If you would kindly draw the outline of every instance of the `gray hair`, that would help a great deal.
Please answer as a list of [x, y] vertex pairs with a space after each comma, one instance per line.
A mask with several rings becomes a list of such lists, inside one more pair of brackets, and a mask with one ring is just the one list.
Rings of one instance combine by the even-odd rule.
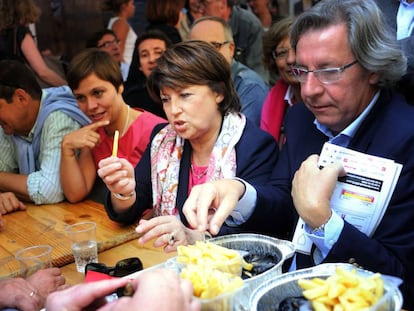
[[334, 25], [343, 24], [347, 25], [348, 31], [348, 40], [352, 51], [359, 64], [369, 72], [375, 72], [380, 74], [378, 86], [392, 86], [405, 74], [407, 66], [407, 60], [396, 39], [396, 35], [386, 23], [380, 10], [374, 1], [370, 0], [326, 0], [319, 3], [307, 11], [298, 16], [292, 27], [291, 34], [291, 45], [295, 50], [300, 37], [308, 31], [313, 29], [318, 30]]

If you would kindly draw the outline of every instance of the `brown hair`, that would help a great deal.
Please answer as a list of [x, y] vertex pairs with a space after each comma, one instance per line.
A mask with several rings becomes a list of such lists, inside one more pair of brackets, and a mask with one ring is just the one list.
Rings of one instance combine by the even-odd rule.
[[5, 29], [14, 27], [20, 25], [27, 25], [33, 23], [37, 21], [39, 17], [41, 12], [39, 7], [35, 4], [33, 0], [2, 0], [0, 3], [0, 29]]
[[289, 37], [289, 33], [294, 20], [292, 17], [285, 17], [272, 25], [267, 32], [264, 33], [263, 38], [263, 59], [264, 63], [270, 71], [278, 73], [278, 69], [272, 56], [272, 52], [276, 49], [277, 45], [284, 39]]
[[230, 66], [224, 57], [213, 47], [208, 43], [201, 41], [193, 40], [179, 43], [167, 49], [161, 57], [157, 61], [157, 66], [151, 73], [148, 79], [147, 83], [149, 94], [157, 101], [161, 102], [160, 94], [160, 90], [165, 87], [176, 89], [181, 89], [193, 85], [206, 85], [213, 91], [223, 95], [223, 100], [218, 107], [223, 116], [230, 112], [236, 112], [240, 111], [241, 105], [231, 77]]
[[185, 4], [185, 0], [149, 0], [151, 1], [146, 1], [145, 16], [148, 22], [152, 24], [166, 24], [171, 26], [175, 26], [179, 20], [181, 10], [183, 9]]
[[123, 80], [119, 65], [112, 57], [109, 53], [100, 50], [96, 48], [90, 48], [83, 50], [73, 57], [68, 67], [67, 77], [68, 85], [72, 90], [77, 89], [81, 81], [92, 73], [101, 79], [109, 82], [118, 90], [123, 83]]

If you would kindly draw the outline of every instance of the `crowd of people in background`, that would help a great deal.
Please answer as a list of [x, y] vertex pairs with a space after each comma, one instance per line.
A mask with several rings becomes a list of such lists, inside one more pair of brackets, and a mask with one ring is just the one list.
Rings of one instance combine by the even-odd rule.
[[[3, 225], [1, 215], [25, 210], [27, 201], [39, 205], [67, 201], [78, 202], [87, 198], [104, 203], [108, 218], [123, 224], [137, 224], [136, 231], [141, 234], [139, 244], [154, 239], [154, 245], [168, 252], [203, 239], [206, 233], [216, 235], [255, 231], [291, 241], [299, 218], [304, 221], [303, 230], [314, 245], [309, 256], [297, 252], [285, 269], [294, 270], [326, 262], [355, 262], [366, 269], [400, 277], [405, 309], [414, 308], [414, 226], [414, 163], [412, 157], [414, 150], [414, 97], [412, 91], [414, 84], [414, 0], [319, 0], [293, 1], [289, 14], [282, 14], [278, 0], [146, 0], [143, 12], [146, 25], [139, 31], [130, 23], [136, 13], [136, 0], [102, 0], [98, 9], [110, 15], [98, 31], [93, 32], [71, 59], [64, 61], [39, 49], [32, 27], [43, 17], [35, 0], [0, 0], [0, 231]], [[404, 165], [394, 193], [379, 226], [371, 236], [365, 235], [335, 212], [329, 204], [337, 178], [345, 173], [339, 164], [318, 168], [318, 155], [325, 142], [393, 160]], [[45, 306], [50, 310], [60, 310], [82, 293], [77, 308], [81, 310], [123, 284], [121, 280], [68, 288], [58, 268], [39, 272], [39, 278], [0, 280], [0, 306], [35, 311]], [[197, 310], [200, 306], [191, 300], [191, 286], [166, 273], [162, 281], [180, 289], [176, 297], [167, 297], [178, 310]], [[134, 283], [138, 290], [128, 303], [132, 306], [143, 303], [142, 297], [149, 292], [159, 274], [155, 272]], [[111, 154], [115, 131], [119, 131], [119, 149], [116, 155]], [[43, 280], [47, 286], [39, 287], [39, 280]], [[154, 303], [151, 308], [163, 308]]]

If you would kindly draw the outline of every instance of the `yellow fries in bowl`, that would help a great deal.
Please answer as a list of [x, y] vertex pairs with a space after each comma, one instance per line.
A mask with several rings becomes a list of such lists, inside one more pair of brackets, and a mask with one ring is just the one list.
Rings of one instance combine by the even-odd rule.
[[298, 279], [298, 285], [304, 290], [303, 295], [306, 299], [310, 300], [315, 311], [348, 311], [367, 310], [372, 306], [376, 304], [379, 299], [384, 295], [384, 283], [379, 272], [368, 276], [361, 276], [356, 273], [356, 269], [351, 270], [347, 270], [337, 267], [336, 273], [325, 279], [320, 278], [304, 279]]

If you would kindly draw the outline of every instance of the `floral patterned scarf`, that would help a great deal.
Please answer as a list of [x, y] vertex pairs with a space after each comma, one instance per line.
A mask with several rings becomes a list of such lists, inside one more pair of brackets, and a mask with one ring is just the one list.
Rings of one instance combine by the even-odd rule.
[[[151, 145], [151, 174], [153, 197], [153, 206], [154, 216], [169, 215], [174, 215], [178, 216], [178, 211], [176, 207], [176, 201], [179, 178], [180, 163], [182, 156], [184, 144], [184, 139], [176, 134], [171, 125], [168, 125], [155, 135]], [[211, 155], [207, 171], [206, 181], [211, 181], [226, 178], [233, 178], [236, 174], [236, 157], [235, 146], [239, 141], [245, 127], [246, 119], [244, 115], [237, 113], [231, 113], [224, 117], [222, 128], [214, 146]]]

